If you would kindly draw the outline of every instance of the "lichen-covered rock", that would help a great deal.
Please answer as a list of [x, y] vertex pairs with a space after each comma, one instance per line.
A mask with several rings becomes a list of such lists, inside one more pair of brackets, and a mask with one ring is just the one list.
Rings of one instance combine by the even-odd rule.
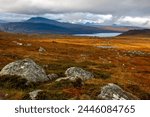
[[9, 75], [14, 75], [19, 76], [23, 78], [27, 79], [28, 82], [41, 82], [49, 80], [44, 70], [32, 60], [30, 59], [23, 59], [25, 60], [20, 60], [10, 63], [3, 68], [0, 72], [0, 76]]
[[86, 71], [81, 68], [75, 67], [70, 67], [72, 68], [68, 68], [65, 73], [66, 76], [69, 77], [70, 77], [70, 79], [74, 80], [79, 78], [83, 81], [93, 78], [95, 76], [90, 72]]
[[114, 83], [109, 83], [109, 84], [103, 87], [102, 86], [101, 92], [98, 96], [98, 99], [109, 100], [133, 100], [137, 99], [135, 96], [125, 91], [117, 85], [113, 84]]
[[58, 75], [53, 73], [54, 74], [49, 74], [46, 76], [50, 79], [48, 80], [54, 80], [58, 78], [59, 76]]
[[39, 93], [43, 91], [44, 90], [36, 90], [29, 93], [29, 95], [31, 100], [36, 100]]
[[78, 78], [72, 77], [62, 77], [57, 79], [56, 78], [56, 82], [57, 82], [65, 80], [69, 80], [73, 82]]

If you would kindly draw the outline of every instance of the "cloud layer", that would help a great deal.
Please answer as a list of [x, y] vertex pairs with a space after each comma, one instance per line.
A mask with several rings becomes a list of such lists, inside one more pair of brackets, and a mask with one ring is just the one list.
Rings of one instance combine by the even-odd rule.
[[131, 15], [138, 16], [149, 15], [150, 7], [150, 1], [148, 0], [0, 0], [0, 11], [3, 12], [9, 12], [29, 14], [34, 14], [53, 13], [60, 13], [79, 12], [85, 12], [101, 14], [105, 14], [122, 15]]
[[3, 19], [4, 16], [6, 18], [9, 13], [12, 14], [16, 15], [21, 19], [26, 19], [27, 17], [36, 16], [43, 16], [47, 17], [51, 19], [60, 19], [63, 21], [67, 21], [77, 23], [81, 22], [83, 23], [87, 22], [96, 23], [122, 23], [130, 25], [134, 25], [132, 24], [139, 25], [150, 26], [150, 0], [0, 0], [0, 15]]

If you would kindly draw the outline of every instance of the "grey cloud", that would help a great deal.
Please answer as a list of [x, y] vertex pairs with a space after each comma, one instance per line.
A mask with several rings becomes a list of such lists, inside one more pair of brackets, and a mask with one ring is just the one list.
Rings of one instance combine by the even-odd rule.
[[85, 23], [87, 22], [105, 24], [114, 24], [112, 23], [130, 25], [143, 26], [150, 27], [150, 0], [0, 0], [0, 19], [2, 19], [12, 21], [16, 21], [25, 20], [31, 17], [36, 16], [40, 16], [45, 17], [50, 19], [54, 19], [65, 22], [80, 23]]
[[0, 0], [0, 11], [3, 12], [10, 12], [28, 14], [35, 14], [54, 13], [60, 13], [79, 12], [86, 12], [100, 14], [106, 14], [121, 15], [125, 16], [126, 15], [131, 15], [138, 16], [149, 15], [150, 9], [150, 1], [148, 0], [58, 0], [60, 1], [56, 0]]

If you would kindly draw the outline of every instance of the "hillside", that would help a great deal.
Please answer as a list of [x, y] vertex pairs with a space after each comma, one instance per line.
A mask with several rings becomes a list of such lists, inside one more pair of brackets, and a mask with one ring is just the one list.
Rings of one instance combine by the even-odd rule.
[[144, 37], [142, 36], [146, 37], [150, 37], [150, 29], [144, 29], [140, 30], [130, 30], [126, 32], [125, 32], [119, 36], [137, 36]]

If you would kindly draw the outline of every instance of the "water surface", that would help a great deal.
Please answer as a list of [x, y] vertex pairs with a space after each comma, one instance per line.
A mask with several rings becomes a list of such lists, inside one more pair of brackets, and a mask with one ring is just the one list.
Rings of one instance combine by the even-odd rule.
[[96, 37], [94, 36], [99, 37], [114, 37], [120, 35], [122, 33], [96, 33], [92, 34], [76, 34], [73, 36], [89, 36]]

